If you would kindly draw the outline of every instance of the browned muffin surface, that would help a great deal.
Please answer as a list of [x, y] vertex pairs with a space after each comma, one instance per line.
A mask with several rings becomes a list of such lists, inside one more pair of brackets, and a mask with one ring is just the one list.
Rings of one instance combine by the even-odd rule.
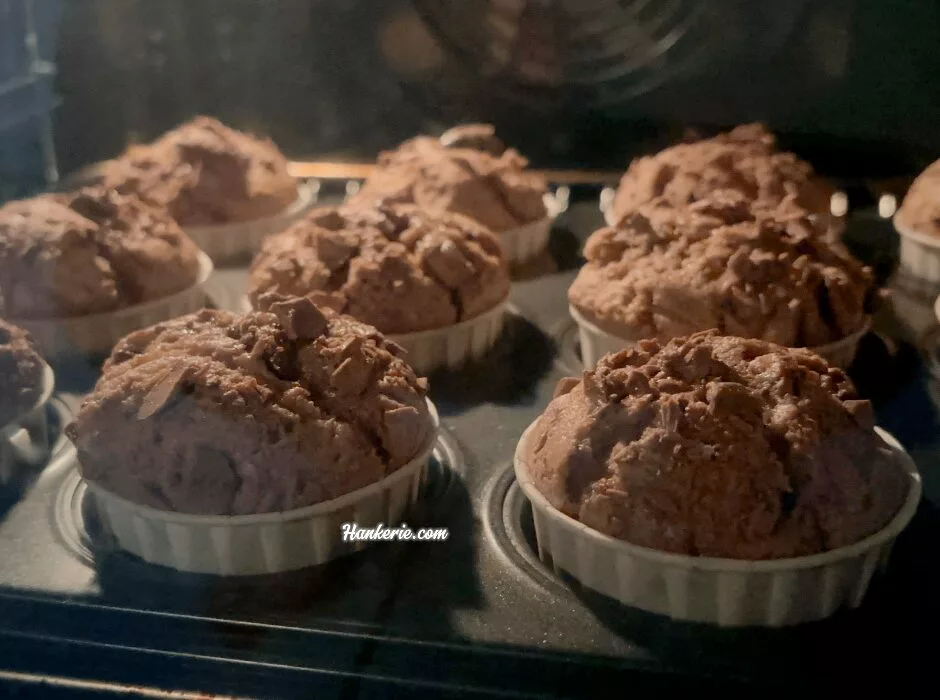
[[44, 195], [33, 199], [12, 202], [0, 207], [0, 315], [15, 319], [37, 319], [79, 316], [110, 311], [171, 295], [193, 285], [198, 279], [200, 267], [197, 248], [167, 213], [137, 198], [98, 188], [90, 188], [66, 195]]
[[133, 193], [167, 209], [180, 226], [213, 225], [254, 220], [279, 214], [298, 198], [297, 183], [288, 171], [288, 162], [272, 141], [228, 128], [216, 119], [200, 116], [168, 132], [152, 144], [131, 146], [123, 155], [103, 166], [101, 185], [127, 193]]
[[569, 290], [569, 299], [575, 307], [603, 329], [626, 339], [649, 338], [668, 339], [715, 327], [730, 335], [762, 339], [793, 347], [815, 347], [838, 341], [862, 328], [875, 300], [873, 274], [839, 245], [815, 234], [812, 222], [784, 207], [775, 211], [758, 211], [737, 191], [719, 191], [679, 211], [658, 199], [623, 219], [617, 226], [600, 229], [589, 238], [584, 253], [588, 261]]
[[266, 292], [294, 295], [315, 294], [317, 302], [351, 315], [385, 333], [400, 334], [444, 327], [476, 316], [497, 306], [509, 294], [510, 278], [502, 250], [495, 236], [476, 222], [456, 214], [426, 212], [409, 205], [370, 207], [350, 205], [342, 207], [315, 210], [284, 232], [268, 237], [252, 264], [249, 296], [254, 302]]
[[856, 542], [884, 527], [898, 511], [907, 493], [907, 480], [891, 452], [873, 430], [871, 405], [859, 399], [846, 375], [811, 352], [706, 332], [662, 344], [651, 340], [602, 359], [595, 369], [563, 383], [530, 435], [525, 463], [536, 487], [557, 508], [598, 531], [638, 545], [680, 554], [747, 559], [781, 558], [813, 554]]
[[679, 209], [707, 197], [715, 190], [733, 190], [739, 192], [755, 209], [776, 210], [784, 203], [790, 208], [811, 216], [821, 232], [829, 228], [831, 188], [814, 173], [810, 165], [793, 154], [777, 150], [776, 138], [761, 124], [743, 125], [713, 138], [675, 145], [656, 154], [634, 160], [620, 182], [612, 207], [614, 219], [619, 220], [657, 198]]
[[514, 149], [505, 149], [488, 125], [468, 125], [447, 131], [440, 139], [422, 136], [407, 141], [394, 150], [380, 154], [376, 168], [352, 201], [369, 206], [378, 202], [413, 204], [424, 210], [435, 212], [449, 211], [471, 217], [497, 233], [545, 218], [547, 214], [544, 198], [548, 187], [542, 177], [526, 169], [527, 161]]
[[130, 334], [116, 346], [94, 391], [89, 395], [67, 433], [77, 446], [83, 476], [117, 495], [151, 507], [188, 513], [234, 515], [289, 510], [329, 500], [380, 480], [409, 462], [426, 446], [433, 433], [424, 383], [398, 355], [402, 351], [371, 327], [314, 305], [309, 299], [269, 296], [262, 302], [265, 310], [242, 315], [209, 309]]
[[0, 427], [21, 416], [35, 406], [42, 392], [42, 387], [44, 367], [43, 362], [34, 344], [26, 331], [0, 320]]

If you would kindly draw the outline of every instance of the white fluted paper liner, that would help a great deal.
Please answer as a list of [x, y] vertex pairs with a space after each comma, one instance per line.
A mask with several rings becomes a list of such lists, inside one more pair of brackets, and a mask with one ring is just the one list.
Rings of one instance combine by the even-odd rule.
[[548, 215], [546, 218], [535, 221], [516, 228], [505, 230], [498, 234], [507, 259], [510, 265], [517, 265], [527, 261], [543, 252], [547, 246], [554, 220], [564, 209], [567, 204], [552, 194], [545, 194], [543, 198]]
[[[573, 306], [569, 305], [569, 312], [578, 326], [580, 353], [585, 369], [593, 368], [602, 356], [618, 351], [643, 339], [643, 337], [626, 338], [606, 332], [588, 320]], [[863, 326], [857, 331], [836, 342], [812, 348], [808, 348], [823, 357], [833, 365], [844, 369], [849, 367], [854, 359], [860, 341], [871, 329], [871, 319], [866, 317]]]
[[935, 285], [940, 283], [940, 237], [919, 233], [902, 224], [896, 214], [893, 220], [894, 227], [900, 238], [899, 255], [899, 270], [909, 277]]
[[389, 528], [399, 526], [407, 510], [418, 499], [438, 433], [439, 419], [434, 405], [428, 401], [434, 429], [428, 442], [416, 457], [381, 481], [328, 501], [289, 511], [238, 516], [204, 516], [164, 511], [136, 504], [109, 492], [93, 482], [86, 482], [105, 530], [111, 534], [118, 546], [148, 562], [187, 572], [231, 576], [270, 574], [319, 565], [370, 546], [371, 540], [343, 542], [341, 525], [351, 523], [365, 529], [381, 524]]
[[455, 369], [474, 359], [482, 357], [494, 346], [504, 327], [508, 302], [508, 298], [494, 308], [466, 321], [442, 328], [405, 334], [386, 336], [391, 340], [404, 348], [407, 352], [405, 359], [419, 375], [427, 374], [435, 369], [443, 367]]
[[855, 608], [861, 603], [875, 571], [886, 565], [893, 542], [915, 514], [921, 495], [921, 481], [914, 463], [892, 436], [876, 427], [879, 436], [892, 448], [911, 483], [904, 505], [885, 528], [857, 543], [819, 554], [785, 559], [754, 561], [678, 555], [638, 546], [600, 533], [555, 509], [531, 482], [524, 460], [531, 425], [520, 439], [515, 455], [515, 474], [519, 484], [531, 504], [540, 559], [558, 572], [564, 571], [584, 585], [629, 606], [678, 620], [730, 626], [783, 626], [823, 619], [843, 607]]
[[[508, 297], [495, 307], [473, 318], [450, 326], [405, 334], [386, 334], [387, 338], [406, 350], [405, 362], [409, 363], [418, 375], [425, 375], [438, 368], [456, 369], [470, 361], [482, 357], [494, 346], [503, 329], [509, 302]], [[253, 309], [251, 302], [247, 296], [242, 299], [241, 307], [245, 313]]]
[[298, 183], [298, 196], [294, 203], [278, 215], [245, 222], [235, 222], [227, 224], [200, 226], [187, 226], [184, 230], [197, 245], [201, 249], [218, 265], [246, 261], [260, 249], [262, 241], [268, 236], [282, 231], [299, 219], [312, 208], [317, 198], [317, 189], [305, 183]]
[[93, 356], [106, 355], [121, 338], [136, 330], [189, 313], [202, 309], [206, 303], [204, 286], [213, 271], [213, 265], [208, 256], [199, 252], [199, 274], [196, 284], [170, 296], [110, 312], [56, 319], [26, 320], [19, 319], [10, 321], [29, 332], [47, 359], [58, 360], [82, 355]]
[[49, 451], [49, 435], [46, 405], [54, 392], [55, 382], [53, 370], [47, 365], [43, 365], [41, 392], [33, 406], [16, 418], [0, 428], [0, 484], [7, 483], [14, 474], [16, 467], [23, 464], [37, 466], [43, 462]]

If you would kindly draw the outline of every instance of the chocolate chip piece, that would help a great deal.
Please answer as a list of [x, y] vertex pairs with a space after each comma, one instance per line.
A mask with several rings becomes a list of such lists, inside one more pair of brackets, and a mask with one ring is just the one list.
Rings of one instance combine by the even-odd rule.
[[71, 209], [86, 218], [93, 221], [99, 221], [113, 217], [118, 213], [118, 207], [114, 200], [114, 197], [101, 190], [92, 190], [78, 193], [69, 204]]
[[506, 149], [505, 145], [495, 134], [495, 129], [492, 125], [484, 124], [470, 124], [454, 127], [440, 136], [440, 143], [446, 148], [468, 148], [491, 154], [499, 157]]
[[322, 228], [332, 231], [337, 231], [342, 230], [348, 226], [345, 219], [336, 209], [319, 209], [312, 212], [308, 215], [308, 219]]
[[143, 420], [149, 418], [158, 412], [171, 401], [189, 371], [189, 366], [182, 366], [169, 371], [144, 397], [137, 413], [137, 420]]
[[270, 304], [269, 311], [277, 316], [278, 320], [287, 332], [290, 339], [313, 340], [323, 334], [328, 325], [326, 318], [313, 302], [304, 296]]

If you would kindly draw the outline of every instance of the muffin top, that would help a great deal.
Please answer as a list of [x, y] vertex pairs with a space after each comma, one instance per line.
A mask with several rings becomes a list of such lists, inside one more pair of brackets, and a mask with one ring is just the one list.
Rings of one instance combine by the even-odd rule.
[[897, 213], [897, 219], [902, 225], [918, 233], [927, 235], [940, 236], [940, 159], [932, 164], [915, 179], [904, 198], [902, 204]]
[[133, 193], [167, 209], [180, 226], [197, 226], [249, 221], [279, 214], [296, 200], [298, 193], [296, 182], [288, 171], [288, 162], [272, 141], [230, 129], [216, 119], [201, 116], [165, 134], [152, 144], [131, 146], [124, 154], [103, 166], [100, 184], [127, 193]]
[[166, 212], [133, 197], [98, 188], [90, 188], [66, 195], [44, 195], [33, 199], [12, 202], [0, 207], [0, 314], [7, 318], [34, 319], [69, 317], [112, 311], [179, 292], [195, 283], [199, 275], [199, 250]]
[[474, 317], [496, 306], [509, 295], [510, 280], [502, 250], [496, 236], [471, 219], [447, 212], [431, 213], [406, 204], [371, 207], [349, 205], [315, 210], [287, 230], [266, 238], [252, 265], [248, 295], [254, 304], [266, 292], [294, 295], [312, 295], [318, 303], [349, 314], [385, 333], [400, 334], [444, 327]]
[[645, 338], [668, 339], [715, 327], [727, 334], [761, 339], [793, 347], [815, 347], [838, 341], [863, 327], [876, 296], [871, 272], [840, 246], [816, 234], [811, 221], [784, 206], [777, 210], [755, 211], [739, 191], [716, 192], [681, 211], [657, 200], [624, 218], [617, 226], [600, 229], [587, 240], [584, 254], [588, 261], [569, 290], [570, 303], [605, 331], [630, 340]]
[[524, 463], [535, 487], [559, 510], [602, 533], [639, 545], [678, 554], [755, 560], [809, 555], [856, 542], [883, 528], [900, 509], [908, 489], [907, 479], [887, 445], [874, 433], [871, 403], [858, 399], [848, 377], [811, 352], [707, 331], [661, 344], [653, 339], [601, 359], [595, 369], [559, 384], [556, 395], [529, 434]]
[[543, 197], [548, 189], [542, 177], [525, 169], [529, 162], [514, 150], [507, 148], [497, 139], [490, 125], [467, 125], [450, 130], [439, 138], [420, 136], [405, 142], [393, 151], [380, 153], [376, 167], [359, 192], [351, 201], [371, 206], [377, 202], [414, 204], [423, 209], [436, 212], [449, 211], [469, 216], [496, 232], [512, 229], [548, 216]]
[[826, 183], [815, 175], [811, 166], [793, 154], [777, 150], [775, 137], [762, 124], [749, 124], [708, 139], [676, 145], [651, 156], [642, 157], [633, 161], [621, 181], [612, 204], [613, 220], [618, 220], [636, 211], [646, 203], [658, 199], [678, 208], [705, 198], [714, 190], [734, 190], [740, 192], [756, 209], [777, 210], [784, 201], [790, 208], [809, 214], [822, 232], [830, 226], [830, 200], [832, 192]]
[[225, 311], [205, 310], [130, 334], [115, 347], [93, 392], [87, 397], [67, 433], [77, 446], [83, 476], [115, 494], [153, 508], [189, 513], [231, 515], [283, 511], [329, 500], [376, 482], [416, 457], [432, 439], [434, 427], [426, 401], [426, 385], [400, 357], [401, 350], [371, 327], [313, 304], [309, 299], [269, 296], [261, 303], [265, 310], [240, 315]]
[[33, 408], [41, 395], [44, 369], [44, 364], [32, 340], [26, 331], [0, 320], [0, 428]]

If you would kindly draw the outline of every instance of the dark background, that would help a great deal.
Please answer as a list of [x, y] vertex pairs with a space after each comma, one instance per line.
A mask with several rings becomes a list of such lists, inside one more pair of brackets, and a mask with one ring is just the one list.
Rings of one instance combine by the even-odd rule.
[[784, 143], [813, 159], [821, 172], [844, 177], [911, 175], [940, 154], [940, 62], [935, 28], [940, 26], [940, 3], [933, 0], [698, 0], [208, 0], [73, 0], [63, 3], [56, 86], [63, 101], [54, 118], [57, 149], [63, 173], [116, 153], [130, 140], [151, 138], [196, 113], [211, 113], [236, 126], [271, 135], [292, 158], [335, 157], [361, 161], [421, 130], [436, 130], [461, 119], [490, 119], [538, 165], [622, 168], [634, 153], [651, 150], [678, 137], [688, 125], [711, 127], [761, 119], [782, 134]]

